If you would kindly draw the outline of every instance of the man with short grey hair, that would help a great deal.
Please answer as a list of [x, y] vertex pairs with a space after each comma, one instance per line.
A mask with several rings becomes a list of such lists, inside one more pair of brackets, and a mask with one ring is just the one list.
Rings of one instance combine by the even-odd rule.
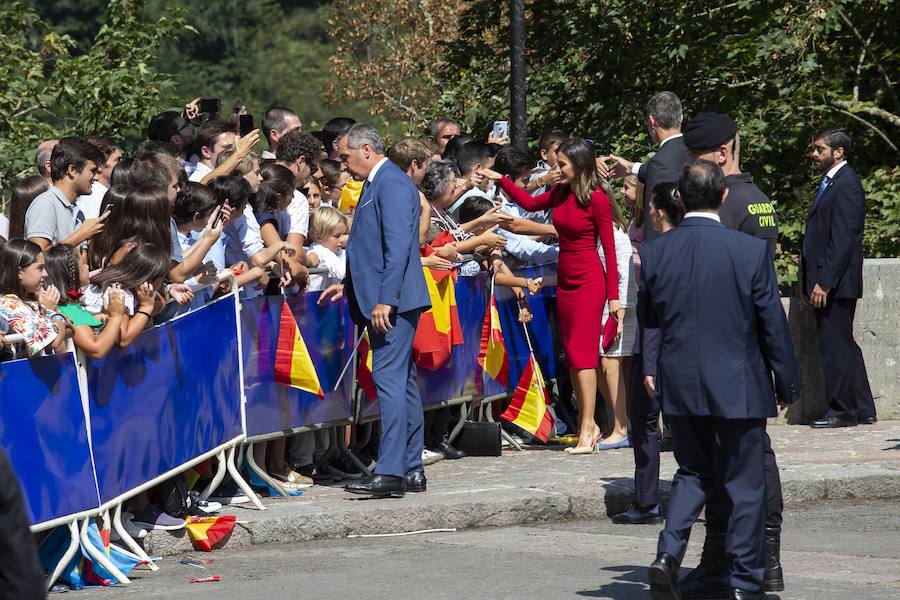
[[378, 459], [373, 477], [345, 487], [347, 492], [377, 497], [402, 496], [407, 492], [425, 492], [426, 482], [422, 464], [423, 436], [423, 411], [417, 383], [412, 347], [420, 314], [431, 305], [421, 265], [419, 249], [419, 191], [409, 177], [385, 156], [384, 144], [377, 130], [367, 124], [355, 124], [337, 138], [337, 151], [342, 163], [354, 177], [365, 181], [346, 247], [347, 267], [344, 284], [332, 286], [321, 293], [320, 302], [346, 294], [354, 321], [367, 329], [373, 354], [373, 376], [381, 411], [381, 434]]
[[36, 169], [39, 175], [52, 184], [52, 180], [50, 176], [50, 159], [53, 148], [59, 143], [59, 139], [51, 139], [40, 143], [36, 151], [35, 162]]
[[[688, 151], [683, 141], [681, 130], [683, 112], [680, 99], [672, 92], [665, 91], [655, 94], [648, 102], [646, 108], [648, 130], [653, 141], [659, 145], [659, 150], [647, 163], [633, 162], [614, 155], [603, 156], [597, 159], [597, 166], [604, 177], [622, 177], [628, 174], [636, 175], [644, 185], [643, 214], [649, 214], [649, 204], [654, 187], [661, 183], [678, 181], [682, 167], [687, 163]], [[649, 219], [644, 220], [644, 239], [651, 239], [658, 234], [649, 223]], [[608, 165], [608, 161], [613, 161], [613, 165]]]
[[439, 154], [443, 154], [445, 148], [447, 144], [451, 139], [460, 135], [461, 131], [461, 124], [456, 120], [447, 116], [438, 116], [432, 120], [429, 126], [429, 139], [438, 146]]

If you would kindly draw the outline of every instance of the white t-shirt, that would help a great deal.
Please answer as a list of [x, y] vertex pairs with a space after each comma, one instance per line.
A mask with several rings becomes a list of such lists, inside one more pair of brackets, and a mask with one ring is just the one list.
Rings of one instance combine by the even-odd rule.
[[201, 162], [197, 162], [195, 166], [193, 172], [190, 173], [189, 177], [189, 181], [196, 182], [200, 182], [205, 176], [213, 171], [213, 169]]
[[98, 218], [99, 214], [100, 206], [108, 188], [99, 182], [93, 181], [90, 194], [79, 196], [76, 200], [76, 205], [83, 213], [86, 219]]
[[316, 242], [309, 246], [308, 252], [315, 253], [319, 261], [319, 268], [323, 268], [327, 269], [327, 274], [309, 274], [307, 291], [320, 291], [331, 285], [341, 283], [345, 277], [346, 271], [346, 255], [344, 249], [340, 249], [336, 253]]
[[[82, 305], [87, 312], [95, 315], [103, 312], [103, 306], [106, 299], [108, 298], [109, 288], [102, 292], [97, 285], [91, 284], [82, 289], [82, 296], [80, 300]], [[134, 296], [130, 290], [123, 290], [124, 296], [124, 304], [128, 315], [133, 317], [135, 309], [135, 300]]]
[[308, 233], [310, 211], [307, 197], [299, 190], [295, 190], [291, 201], [285, 211], [289, 218], [289, 223], [287, 227], [287, 233], [298, 233], [304, 236], [305, 240], [309, 238]]

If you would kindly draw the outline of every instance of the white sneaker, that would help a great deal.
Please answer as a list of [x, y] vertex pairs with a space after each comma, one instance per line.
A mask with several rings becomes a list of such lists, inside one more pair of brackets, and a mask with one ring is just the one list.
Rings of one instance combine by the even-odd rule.
[[428, 465], [433, 464], [439, 461], [445, 459], [443, 454], [426, 449], [423, 449], [422, 454], [422, 459], [423, 465]]

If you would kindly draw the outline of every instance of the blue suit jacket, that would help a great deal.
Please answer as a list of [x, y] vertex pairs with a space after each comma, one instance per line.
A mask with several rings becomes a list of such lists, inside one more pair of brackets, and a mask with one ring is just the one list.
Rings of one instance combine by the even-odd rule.
[[417, 188], [407, 175], [389, 159], [382, 164], [372, 181], [366, 183], [355, 212], [346, 248], [348, 269], [345, 282], [349, 289], [348, 298], [357, 323], [368, 319], [377, 304], [393, 305], [401, 313], [431, 306], [421, 264], [419, 246], [419, 222], [420, 208]]
[[788, 404], [799, 399], [799, 380], [793, 345], [780, 299], [774, 270], [766, 242], [730, 229], [711, 219], [694, 217], [686, 219], [675, 229], [642, 245], [641, 287], [638, 310], [639, 317], [646, 326], [659, 326], [662, 339], [656, 385], [663, 413], [680, 416], [712, 416], [733, 419], [766, 418], [777, 414], [771, 371], [777, 375], [779, 397]]
[[839, 169], [819, 200], [811, 206], [807, 219], [803, 247], [805, 252], [801, 258], [801, 279], [804, 293], [809, 295], [817, 282], [832, 288], [835, 298], [861, 298], [863, 289], [862, 269], [863, 261], [863, 249], [862, 245], [865, 214], [865, 194], [859, 178], [848, 164]]

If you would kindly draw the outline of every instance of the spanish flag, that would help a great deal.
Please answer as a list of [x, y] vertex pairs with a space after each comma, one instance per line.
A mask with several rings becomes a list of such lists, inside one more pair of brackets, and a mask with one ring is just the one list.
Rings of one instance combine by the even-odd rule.
[[373, 402], [377, 399], [377, 392], [374, 381], [372, 370], [373, 355], [367, 330], [366, 330], [359, 345], [358, 350], [360, 361], [356, 374], [356, 380], [359, 387], [363, 392], [368, 401]]
[[188, 532], [196, 549], [202, 551], [211, 552], [216, 545], [226, 539], [234, 528], [237, 520], [235, 515], [222, 515], [202, 517], [193, 516], [187, 517], [185, 528]]
[[553, 428], [554, 420], [552, 413], [548, 410], [549, 398], [540, 368], [532, 351], [529, 357], [529, 361], [520, 379], [511, 402], [501, 417], [530, 433], [540, 440], [546, 443]]
[[324, 399], [325, 395], [322, 388], [310, 355], [293, 314], [286, 300], [282, 305], [279, 334], [275, 357], [274, 381], [317, 395], [320, 399]]
[[478, 362], [489, 375], [504, 387], [508, 385], [508, 378], [509, 362], [505, 344], [495, 296], [492, 289], [483, 324], [480, 351], [478, 358]]
[[422, 314], [419, 320], [413, 344], [414, 355], [416, 364], [431, 370], [435, 370], [442, 366], [449, 358], [453, 347], [463, 343], [463, 339], [456, 301], [454, 277], [447, 270], [434, 274], [430, 268], [423, 268], [431, 302], [431, 308]]

